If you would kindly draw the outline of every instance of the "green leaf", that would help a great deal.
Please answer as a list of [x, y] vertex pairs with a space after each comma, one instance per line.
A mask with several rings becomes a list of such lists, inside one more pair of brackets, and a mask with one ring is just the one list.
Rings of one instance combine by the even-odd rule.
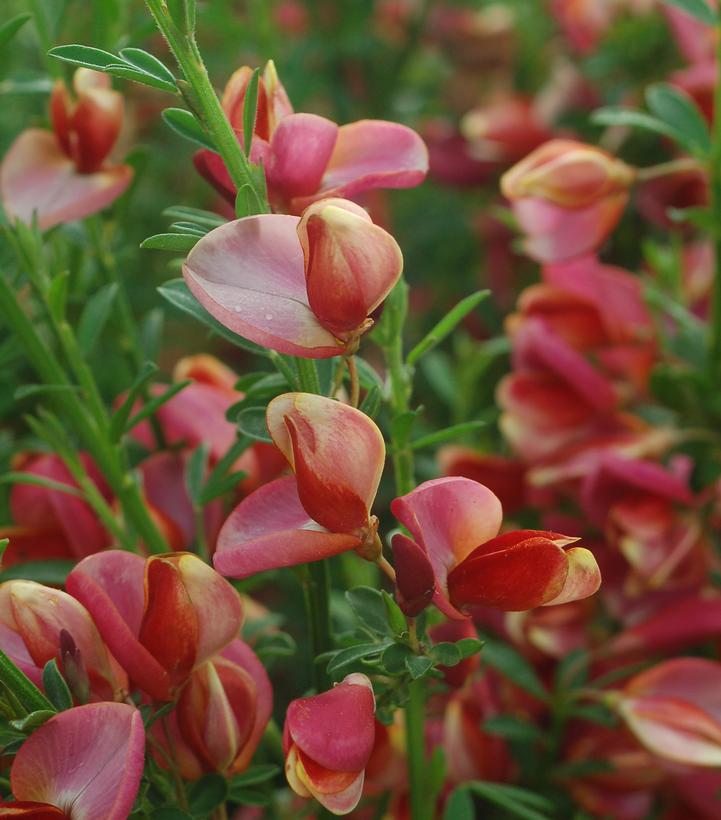
[[366, 586], [359, 586], [345, 592], [345, 596], [354, 613], [363, 624], [376, 634], [387, 635], [390, 631], [388, 626], [386, 605], [380, 591]]
[[8, 472], [0, 475], [0, 484], [8, 483], [15, 484], [25, 484], [39, 486], [43, 487], [47, 489], [54, 490], [85, 499], [84, 493], [76, 487], [41, 476], [30, 473], [22, 472]]
[[408, 630], [406, 618], [398, 605], [392, 596], [383, 589], [381, 592], [386, 609], [386, 615], [388, 623], [392, 633], [398, 636], [402, 635]]
[[170, 386], [161, 394], [146, 402], [138, 412], [128, 420], [124, 432], [127, 433], [147, 418], [154, 414], [158, 409], [191, 383], [191, 380], [184, 380]]
[[364, 359], [356, 355], [355, 359], [360, 384], [364, 389], [371, 390], [374, 386], [381, 390], [384, 388], [383, 381], [375, 369]]
[[123, 79], [132, 81], [174, 94], [179, 93], [175, 84], [159, 79], [153, 75], [133, 67], [126, 63], [116, 61], [114, 64], [107, 66], [101, 70], [110, 75]]
[[482, 656], [483, 661], [500, 672], [507, 677], [520, 688], [542, 701], [548, 701], [548, 694], [530, 663], [511, 646], [495, 640], [488, 640], [484, 646]]
[[453, 667], [462, 661], [461, 652], [455, 643], [447, 642], [441, 642], [434, 645], [430, 650], [430, 656], [435, 664], [448, 667]]
[[343, 649], [335, 653], [327, 665], [326, 669], [328, 674], [332, 674], [341, 669], [362, 659], [366, 659], [379, 656], [390, 645], [390, 641], [385, 642], [363, 643]]
[[168, 11], [175, 25], [183, 32], [187, 34], [193, 34], [195, 27], [196, 9], [195, 0], [166, 0]]
[[407, 671], [406, 660], [414, 656], [412, 650], [406, 644], [393, 642], [383, 651], [381, 658], [381, 664], [390, 674], [397, 675]]
[[53, 278], [48, 289], [47, 298], [48, 306], [53, 317], [57, 322], [61, 322], [64, 318], [67, 299], [69, 277], [67, 272], [63, 272]]
[[205, 475], [207, 471], [208, 461], [208, 446], [205, 442], [196, 447], [188, 459], [185, 474], [185, 482], [189, 496], [194, 506], [199, 504], [200, 499], [203, 488]]
[[57, 713], [53, 710], [37, 710], [20, 719], [9, 720], [9, 724], [20, 732], [29, 733], [43, 724]]
[[247, 85], [243, 105], [243, 125], [244, 147], [246, 156], [250, 157], [252, 142], [254, 131], [257, 112], [259, 77], [260, 72], [259, 68], [255, 68]]
[[174, 279], [157, 288], [160, 295], [179, 310], [192, 316], [220, 336], [236, 346], [256, 354], [268, 357], [270, 352], [262, 347], [244, 339], [226, 328], [218, 322], [201, 306], [190, 292], [183, 279]]
[[89, 354], [94, 348], [110, 315], [111, 309], [116, 299], [118, 291], [118, 283], [110, 283], [99, 290], [89, 298], [81, 314], [77, 329], [77, 341], [83, 353]]
[[267, 443], [272, 443], [272, 439], [269, 434], [266, 422], [265, 407], [247, 407], [239, 412], [236, 417], [236, 423], [239, 431], [250, 439]]
[[702, 114], [693, 100], [687, 93], [666, 83], [658, 83], [648, 87], [645, 94], [647, 105], [652, 113], [676, 132], [678, 141], [691, 153], [704, 158], [708, 156], [711, 150], [711, 138], [708, 127]]
[[444, 812], [444, 820], [474, 820], [475, 816], [475, 812], [473, 802], [468, 790], [465, 786], [459, 786], [450, 795], [445, 805]]
[[216, 773], [205, 775], [188, 787], [188, 799], [190, 812], [197, 817], [206, 818], [210, 816], [215, 808], [224, 803], [228, 795], [228, 786], [224, 777]]
[[657, 133], [670, 138], [676, 141], [678, 134], [676, 130], [660, 120], [635, 109], [618, 107], [604, 107], [592, 112], [590, 119], [593, 124], [608, 126], [626, 126]]
[[142, 366], [137, 376], [131, 386], [125, 398], [120, 406], [111, 417], [109, 436], [112, 441], [118, 441], [126, 430], [129, 417], [141, 391], [158, 369], [156, 365], [150, 361], [146, 361]]
[[262, 636], [255, 641], [253, 648], [256, 654], [263, 663], [267, 665], [273, 659], [281, 657], [290, 657], [296, 654], [297, 650], [297, 645], [294, 639], [287, 632], [277, 631]]
[[483, 725], [483, 730], [491, 734], [498, 735], [512, 741], [517, 741], [529, 745], [537, 742], [543, 739], [543, 734], [533, 723], [511, 715], [497, 715], [486, 720]]
[[232, 778], [230, 782], [230, 788], [241, 788], [265, 782], [275, 777], [280, 771], [280, 767], [273, 764], [258, 764], [250, 768], [241, 774]]
[[13, 394], [13, 398], [17, 401], [39, 394], [43, 395], [48, 394], [75, 392], [79, 389], [75, 385], [53, 384], [26, 384], [17, 387]]
[[433, 667], [433, 660], [429, 657], [412, 654], [404, 659], [404, 663], [413, 680], [416, 680], [422, 677]]
[[29, 20], [32, 18], [32, 14], [26, 13], [21, 13], [11, 18], [0, 27], [0, 49], [8, 44], [12, 39], [25, 24]]
[[27, 580], [46, 585], [63, 586], [70, 571], [74, 568], [76, 561], [61, 559], [48, 559], [19, 564], [15, 564], [0, 571], [0, 582], [18, 579]]
[[145, 249], [152, 249], [176, 252], [186, 254], [194, 247], [200, 237], [186, 234], [170, 233], [152, 235], [141, 242], [140, 248]]
[[217, 148], [201, 123], [192, 112], [178, 108], [167, 108], [162, 113], [162, 118], [171, 129], [186, 139], [214, 152], [217, 152]]
[[201, 238], [208, 233], [207, 229], [192, 222], [185, 222], [181, 221], [172, 223], [170, 227], [171, 231], [176, 233], [192, 235]]
[[394, 445], [400, 448], [404, 447], [408, 441], [414, 424], [422, 408], [419, 407], [415, 410], [406, 411], [394, 417], [391, 422], [391, 434]]
[[382, 397], [382, 393], [380, 389], [377, 385], [373, 385], [366, 394], [359, 408], [363, 413], [373, 419], [375, 418], [381, 405]]
[[490, 295], [490, 290], [484, 290], [473, 293], [456, 304], [409, 353], [407, 359], [408, 365], [413, 365], [426, 353], [446, 338], [469, 313]]
[[163, 211], [163, 215], [172, 219], [185, 220], [195, 223], [202, 227], [210, 229], [221, 226], [227, 222], [227, 220], [210, 211], [183, 206], [171, 206]]
[[53, 710], [53, 705], [22, 671], [15, 666], [5, 653], [0, 650], [0, 680], [28, 712], [44, 710]]
[[[551, 816], [540, 812], [545, 811], [554, 812], [554, 807], [550, 802], [528, 790], [503, 784], [479, 781], [470, 781], [464, 785], [472, 792], [507, 811], [508, 817], [521, 818], [521, 820], [551, 820]], [[541, 811], [537, 810], [541, 807]]]
[[456, 646], [460, 652], [462, 659], [468, 658], [480, 652], [484, 645], [484, 642], [474, 638], [463, 638], [456, 642]]
[[718, 21], [718, 15], [708, 4], [705, 0], [661, 0], [667, 5], [676, 7], [686, 12], [703, 23], [714, 27]]
[[446, 441], [455, 439], [464, 434], [482, 427], [487, 426], [487, 422], [482, 420], [475, 420], [454, 425], [411, 441], [408, 445], [414, 450], [432, 446]]
[[118, 64], [118, 57], [110, 52], [93, 47], [76, 44], [53, 47], [48, 53], [51, 56], [71, 64], [94, 69], [103, 72], [108, 66]]
[[142, 49], [129, 47], [119, 50], [120, 57], [126, 62], [146, 73], [168, 84], [175, 85], [175, 78], [171, 71], [157, 58]]
[[65, 680], [59, 670], [56, 659], [53, 658], [44, 665], [42, 676], [43, 687], [48, 698], [52, 704], [59, 712], [73, 707], [73, 699], [69, 688]]

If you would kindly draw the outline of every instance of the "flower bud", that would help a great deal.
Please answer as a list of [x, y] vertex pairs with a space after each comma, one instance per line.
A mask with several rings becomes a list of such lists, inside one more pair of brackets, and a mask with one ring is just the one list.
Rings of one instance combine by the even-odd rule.
[[303, 797], [313, 797], [332, 813], [339, 815], [351, 812], [359, 802], [362, 792], [366, 766], [373, 750], [375, 731], [374, 717], [375, 703], [371, 681], [362, 673], [353, 673], [332, 689], [316, 696], [295, 700], [288, 706], [283, 738], [286, 777], [293, 791]]

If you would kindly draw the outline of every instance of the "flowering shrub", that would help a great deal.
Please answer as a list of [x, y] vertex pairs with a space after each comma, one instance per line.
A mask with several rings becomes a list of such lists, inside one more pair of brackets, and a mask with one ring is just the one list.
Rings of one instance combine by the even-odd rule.
[[713, 0], [335, 3], [294, 0], [242, 4], [165, 0], [120, 4], [10, 0], [13, 13], [0, 27], [1, 95], [10, 99], [0, 134], [0, 351], [4, 388], [0, 410], [0, 816], [29, 818], [358, 818], [458, 820], [480, 817], [537, 820], [713, 820], [721, 815], [721, 602], [718, 552], [721, 515], [721, 110], [719, 9]]

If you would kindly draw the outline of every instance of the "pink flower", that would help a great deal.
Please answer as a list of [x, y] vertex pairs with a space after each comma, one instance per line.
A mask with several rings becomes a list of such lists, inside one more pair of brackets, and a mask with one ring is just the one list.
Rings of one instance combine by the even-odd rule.
[[[415, 132], [400, 124], [377, 120], [363, 120], [340, 127], [326, 118], [311, 114], [295, 114], [273, 65], [269, 60], [259, 84], [258, 105], [250, 159], [263, 162], [271, 205], [276, 212], [299, 213], [312, 202], [327, 197], [354, 197], [373, 188], [408, 188], [420, 184], [428, 171], [428, 155], [424, 144]], [[229, 120], [241, 140], [243, 133], [243, 108], [252, 69], [244, 67], [234, 73], [227, 85], [222, 98], [223, 107]], [[197, 170], [233, 204], [235, 200], [235, 188], [219, 155], [207, 150], [196, 153], [195, 162]]]
[[176, 553], [153, 556], [145, 560], [139, 555], [112, 549], [84, 559], [70, 573], [66, 582], [67, 591], [84, 604], [90, 612], [104, 640], [133, 683], [157, 700], [171, 700], [194, 670], [219, 652], [237, 637], [242, 621], [241, 601], [233, 587], [196, 556], [189, 553]]
[[510, 201], [523, 231], [527, 234], [526, 251], [532, 258], [545, 262], [561, 260], [585, 254], [599, 247], [619, 220], [627, 202], [629, 189], [635, 180], [634, 169], [599, 149], [573, 140], [554, 139], [541, 146], [504, 174], [501, 180], [501, 191]]
[[355, 673], [348, 676], [331, 690], [315, 696], [295, 700], [288, 706], [283, 736], [286, 776], [293, 791], [303, 797], [313, 797], [327, 809], [337, 815], [350, 813], [357, 805], [362, 793], [365, 769], [373, 750], [375, 729], [374, 722], [375, 701], [370, 680], [363, 674]]
[[328, 398], [302, 393], [287, 393], [272, 400], [267, 409], [267, 425], [274, 442], [288, 461], [295, 475], [265, 484], [238, 505], [223, 526], [219, 535], [214, 561], [215, 568], [224, 575], [241, 578], [266, 570], [318, 560], [349, 550], [375, 553], [377, 519], [370, 513], [384, 465], [385, 447], [381, 432], [372, 420], [360, 411]]
[[33, 732], [16, 755], [10, 773], [11, 790], [17, 802], [0, 803], [1, 814], [43, 820], [55, 817], [71, 820], [125, 820], [131, 812], [138, 791], [144, 763], [145, 737], [141, 715], [133, 706], [117, 703], [99, 703], [80, 706], [59, 713]]
[[[464, 618], [463, 608], [473, 605], [487, 606], [507, 611], [523, 610], [585, 598], [598, 590], [601, 574], [591, 552], [581, 547], [565, 548], [577, 539], [546, 531], [525, 530], [498, 535], [502, 520], [501, 505], [495, 495], [481, 484], [461, 477], [449, 477], [426, 482], [408, 494], [394, 500], [391, 505], [392, 512], [410, 532], [414, 543], [427, 555], [435, 575], [434, 604], [450, 618]], [[399, 533], [393, 537], [393, 548], [412, 540]]]
[[40, 229], [45, 230], [58, 224], [83, 218], [105, 208], [123, 193], [131, 181], [133, 172], [130, 166], [110, 163], [106, 160], [116, 141], [123, 122], [123, 100], [120, 94], [112, 90], [110, 76], [80, 67], [74, 74], [73, 87], [77, 99], [73, 102], [62, 80], [55, 83], [50, 102], [50, 112], [53, 131], [32, 128], [21, 133], [8, 150], [0, 168], [0, 196], [8, 215], [29, 223], [36, 212]]
[[183, 268], [185, 280], [196, 298], [217, 320], [237, 334], [279, 352], [311, 358], [327, 358], [356, 350], [359, 337], [374, 324], [368, 316], [379, 306], [402, 275], [402, 253], [391, 235], [374, 224], [364, 210], [348, 200], [326, 199], [309, 206], [300, 218], [274, 214], [247, 217], [224, 225], [210, 232], [195, 245]]

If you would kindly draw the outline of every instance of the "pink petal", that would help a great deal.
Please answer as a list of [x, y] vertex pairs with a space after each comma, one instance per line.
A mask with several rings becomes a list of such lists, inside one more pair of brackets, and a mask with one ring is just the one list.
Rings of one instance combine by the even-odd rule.
[[277, 397], [269, 403], [266, 414], [267, 425], [273, 440], [296, 472], [299, 496], [305, 510], [317, 522], [333, 532], [349, 532], [366, 525], [385, 464], [385, 442], [377, 425], [361, 411], [332, 399], [305, 393], [288, 393]]
[[245, 338], [280, 352], [312, 358], [323, 358], [337, 355], [342, 350], [336, 338], [319, 324], [308, 304], [302, 249], [296, 233], [298, 218], [290, 216], [274, 214], [247, 217], [216, 228], [199, 241], [190, 253], [183, 268], [185, 279], [190, 289], [201, 304], [226, 327]]
[[375, 706], [373, 691], [369, 679], [363, 674], [354, 674], [347, 677], [332, 689], [315, 696], [295, 700], [289, 705], [286, 716], [287, 733], [301, 751], [319, 765], [335, 772], [352, 772], [364, 769], [372, 751], [375, 734], [374, 716]]
[[133, 172], [129, 165], [108, 166], [93, 173], [81, 174], [76, 171], [73, 161], [64, 154], [54, 134], [43, 129], [29, 129], [18, 136], [4, 157], [0, 171], [0, 196], [8, 216], [30, 223], [34, 212], [38, 214], [39, 227], [44, 231], [58, 224], [83, 218], [107, 207], [125, 191], [132, 178]]
[[561, 591], [556, 597], [544, 604], [544, 606], [553, 606], [586, 598], [593, 594], [599, 589], [601, 582], [600, 570], [592, 552], [585, 548], [575, 547], [565, 551], [568, 562], [568, 572], [565, 582]]
[[130, 705], [114, 703], [100, 703], [81, 706], [60, 713], [36, 730], [23, 745], [15, 758], [11, 771], [11, 787], [16, 799], [50, 803], [64, 810], [71, 820], [125, 820], [131, 811], [138, 790], [144, 762], [145, 740], [142, 718], [139, 712]]
[[265, 668], [251, 648], [240, 639], [236, 639], [223, 650], [221, 655], [244, 669], [252, 677], [256, 688], [255, 717], [251, 734], [242, 752], [236, 759], [234, 763], [234, 771], [242, 772], [249, 764], [271, 718], [273, 709], [273, 692], [272, 685]]
[[441, 589], [445, 589], [447, 573], [477, 547], [496, 536], [502, 522], [502, 511], [500, 502], [488, 488], [474, 481], [461, 477], [448, 477], [425, 482], [408, 494], [394, 500], [391, 504], [391, 510], [396, 517], [412, 534], [415, 540], [428, 554]]
[[91, 614], [105, 643], [134, 683], [157, 699], [164, 700], [170, 696], [168, 673], [140, 642], [138, 638], [145, 607], [144, 593], [145, 561], [140, 555], [118, 550], [111, 550], [85, 558], [71, 571], [66, 581], [66, 590], [82, 603]]
[[339, 129], [337, 125], [329, 120], [313, 114], [299, 113], [286, 116], [280, 120], [271, 138], [269, 161], [266, 170], [268, 185], [272, 195], [276, 194], [286, 200], [313, 195], [318, 189], [334, 148]]
[[336, 144], [317, 194], [304, 200], [296, 200], [295, 207], [301, 209], [315, 199], [331, 196], [340, 196], [352, 198], [365, 191], [374, 188], [405, 188], [417, 186], [424, 180], [428, 170], [428, 150], [419, 135], [411, 129], [397, 123], [378, 120], [363, 120], [340, 127]]
[[221, 529], [213, 562], [217, 571], [230, 577], [244, 578], [259, 572], [318, 560], [350, 550], [360, 545], [360, 540], [352, 535], [334, 534], [321, 529], [310, 518], [299, 501], [295, 477], [285, 477], [265, 484], [241, 502], [233, 511]]

